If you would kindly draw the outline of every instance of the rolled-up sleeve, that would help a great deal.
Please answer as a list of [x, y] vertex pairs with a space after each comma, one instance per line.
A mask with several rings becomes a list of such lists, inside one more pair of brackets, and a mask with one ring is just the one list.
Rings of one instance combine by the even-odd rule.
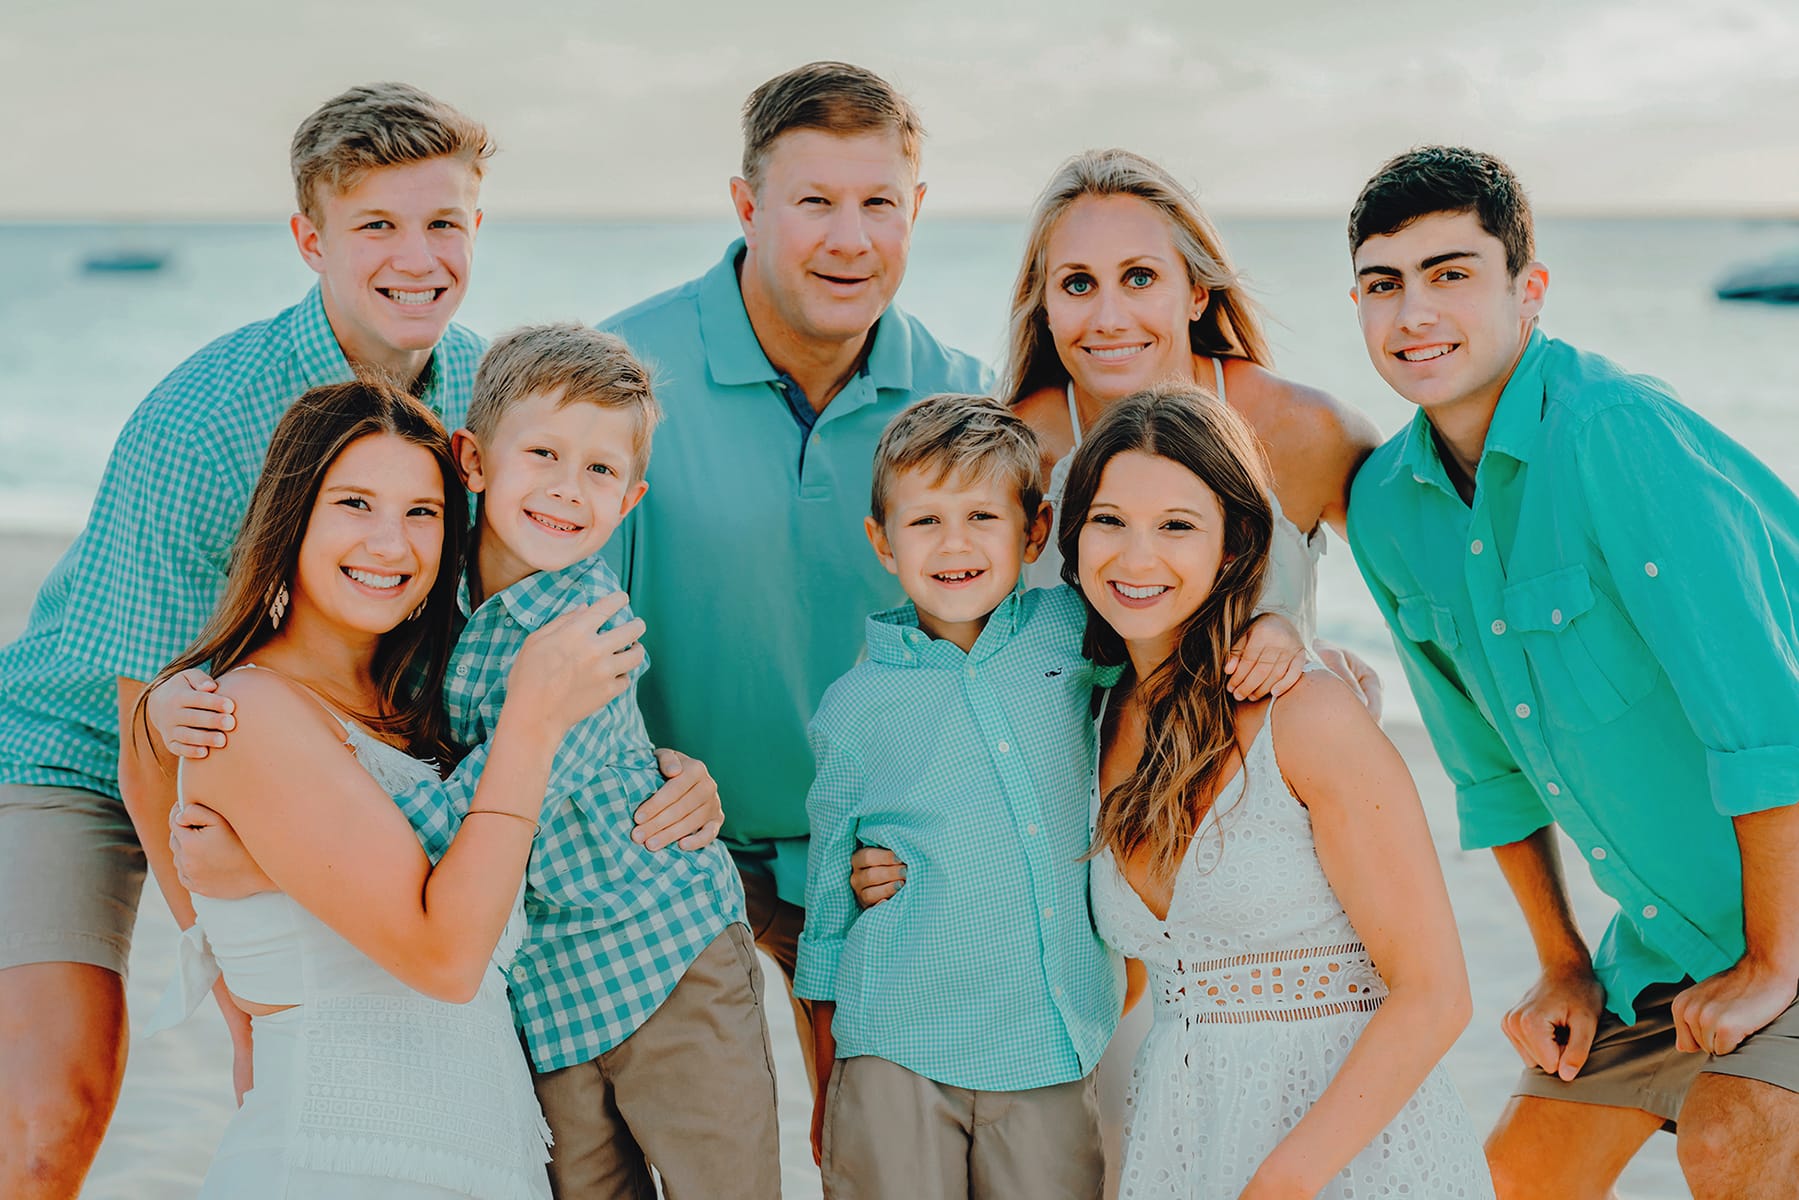
[[851, 858], [857, 845], [857, 823], [865, 772], [841, 731], [833, 730], [822, 712], [808, 731], [816, 763], [816, 777], [806, 800], [811, 833], [808, 860], [805, 925], [798, 944], [793, 991], [803, 999], [833, 1001], [844, 940], [859, 910], [850, 882]]
[[1799, 632], [1795, 625], [1793, 564], [1799, 561], [1799, 528], [1781, 528], [1770, 516], [1799, 517], [1793, 493], [1751, 455], [1669, 404], [1650, 402], [1607, 407], [1582, 426], [1580, 452], [1570, 457], [1598, 549], [1606, 561], [1625, 611], [1672, 684], [1687, 718], [1706, 750], [1713, 804], [1728, 817], [1799, 803]]

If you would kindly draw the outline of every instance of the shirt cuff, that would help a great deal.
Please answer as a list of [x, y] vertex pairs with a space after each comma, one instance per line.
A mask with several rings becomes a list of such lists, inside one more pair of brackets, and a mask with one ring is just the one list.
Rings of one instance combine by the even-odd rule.
[[1553, 818], [1522, 773], [1513, 771], [1475, 784], [1457, 786], [1456, 794], [1461, 846], [1464, 850], [1484, 849], [1520, 841], [1553, 822]]
[[1725, 816], [1733, 817], [1791, 805], [1799, 801], [1799, 746], [1777, 745], [1730, 752], [1707, 750], [1708, 773], [1715, 807]]
[[844, 944], [843, 938], [811, 938], [802, 934], [797, 947], [797, 958], [792, 985], [792, 994], [801, 999], [819, 1001], [835, 1002], [835, 987], [838, 964]]

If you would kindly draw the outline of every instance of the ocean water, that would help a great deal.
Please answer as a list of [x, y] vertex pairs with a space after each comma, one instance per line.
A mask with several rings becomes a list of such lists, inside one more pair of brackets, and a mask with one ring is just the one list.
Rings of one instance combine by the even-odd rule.
[[[0, 530], [73, 531], [81, 527], [112, 441], [132, 408], [162, 376], [205, 341], [292, 303], [312, 282], [280, 221], [263, 224], [0, 225]], [[1709, 286], [1725, 268], [1799, 245], [1799, 223], [1770, 221], [1549, 219], [1541, 222], [1539, 255], [1552, 271], [1544, 328], [1672, 383], [1684, 398], [1799, 485], [1799, 308], [1718, 302]], [[490, 218], [480, 236], [475, 276], [460, 319], [487, 336], [528, 321], [566, 319], [591, 322], [711, 267], [736, 231], [730, 222], [513, 223]], [[1410, 406], [1388, 390], [1366, 359], [1348, 297], [1350, 272], [1342, 225], [1335, 220], [1222, 220], [1226, 242], [1267, 313], [1279, 371], [1360, 406], [1389, 434], [1410, 418]], [[1001, 353], [1006, 300], [1023, 241], [1022, 223], [932, 218], [919, 223], [901, 302], [947, 341], [996, 362]], [[1396, 713], [1410, 710], [1384, 630], [1344, 547], [1337, 543], [1322, 561], [1320, 623], [1325, 634], [1370, 656], [1383, 671]], [[83, 273], [86, 256], [121, 249], [167, 254], [165, 269], [147, 273]]]

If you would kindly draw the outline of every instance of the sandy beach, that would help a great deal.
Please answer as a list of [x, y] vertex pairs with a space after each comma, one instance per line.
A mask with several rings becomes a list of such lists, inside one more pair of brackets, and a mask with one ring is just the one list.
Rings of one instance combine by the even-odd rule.
[[[228, 1046], [219, 1016], [209, 1005], [186, 1024], [151, 1039], [134, 1039], [117, 1115], [83, 1194], [95, 1200], [172, 1200], [193, 1195], [232, 1108]], [[1432, 825], [1465, 945], [1475, 1002], [1474, 1021], [1449, 1056], [1448, 1067], [1479, 1129], [1487, 1129], [1504, 1103], [1520, 1065], [1498, 1027], [1499, 1018], [1532, 978], [1533, 960], [1521, 921], [1490, 855], [1456, 849], [1452, 793], [1420, 728], [1403, 723], [1387, 730], [1409, 761]], [[810, 1106], [796, 1040], [784, 1003], [770, 1003], [771, 1027], [780, 1077], [785, 1195], [802, 1200], [820, 1195], [806, 1140]], [[152, 881], [146, 887], [127, 986], [134, 1024], [143, 1021], [171, 976], [177, 930]], [[10, 565], [0, 581], [0, 639], [10, 640], [22, 629], [31, 599], [67, 539], [35, 534], [0, 534], [0, 553]], [[1673, 1138], [1658, 1133], [1625, 1175], [1619, 1194], [1634, 1200], [1671, 1200], [1688, 1195], [1675, 1162]], [[1570, 857], [1577, 906], [1590, 936], [1601, 929], [1609, 904]], [[772, 980], [775, 968], [765, 960], [764, 971]]]

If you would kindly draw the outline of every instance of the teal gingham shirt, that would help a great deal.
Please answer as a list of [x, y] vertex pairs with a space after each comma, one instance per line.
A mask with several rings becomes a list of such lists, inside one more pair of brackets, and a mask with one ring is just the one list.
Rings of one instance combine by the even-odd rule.
[[[1077, 1080], [1093, 1071], [1120, 1017], [1123, 969], [1093, 926], [1087, 902], [1090, 797], [1095, 748], [1092, 695], [1099, 673], [1080, 653], [1085, 608], [1070, 588], [1013, 592], [994, 612], [970, 653], [921, 632], [911, 604], [868, 618], [868, 659], [831, 686], [809, 730], [819, 767], [808, 800], [812, 828], [804, 925], [794, 986], [796, 996], [836, 1002], [833, 1026], [838, 1058], [875, 1055], [942, 1084], [994, 1091], [1020, 1090]], [[891, 900], [860, 912], [849, 886], [850, 856], [860, 843], [891, 848], [908, 866], [907, 884]]]
[[[806, 794], [814, 770], [804, 731], [828, 685], [858, 661], [863, 617], [905, 598], [863, 538], [874, 447], [889, 421], [908, 404], [933, 392], [986, 392], [991, 377], [976, 359], [941, 344], [917, 319], [892, 306], [877, 321], [865, 362], [809, 429], [803, 431], [747, 316], [736, 275], [745, 244], [737, 239], [708, 273], [603, 321], [652, 367], [665, 418], [656, 431], [652, 486], [605, 549], [648, 628], [644, 641], [658, 663], [642, 687], [643, 712], [656, 741], [689, 752], [709, 765], [727, 805], [723, 838], [743, 860], [767, 864], [782, 899], [797, 904], [803, 899], [806, 870]], [[754, 667], [745, 669], [745, 647], [754, 647]]]
[[[631, 841], [634, 811], [664, 782], [637, 705], [636, 684], [569, 732], [557, 754], [526, 881], [527, 935], [509, 970], [514, 1015], [539, 1072], [593, 1060], [624, 1041], [656, 1011], [703, 949], [731, 923], [745, 921], [741, 886], [727, 850], [718, 842], [692, 853], [674, 847], [652, 852]], [[504, 702], [508, 673], [527, 635], [562, 613], [619, 590], [611, 569], [597, 556], [561, 570], [530, 575], [470, 611], [466, 574], [459, 598], [467, 622], [452, 657], [443, 693], [454, 738], [474, 750], [443, 786], [425, 784], [396, 799], [436, 859], [444, 852], [466, 812]], [[607, 623], [606, 628], [634, 619], [628, 607]]]
[[1799, 499], [1764, 463], [1676, 400], [1667, 386], [1537, 332], [1500, 397], [1478, 467], [1472, 506], [1461, 501], [1438, 455], [1424, 414], [1370, 457], [1354, 483], [1348, 533], [1361, 570], [1390, 627], [1429, 733], [1455, 786], [1464, 847], [1511, 844], [1554, 821], [1575, 841], [1599, 886], [1621, 906], [1594, 954], [1611, 1012], [1632, 1023], [1635, 997], [1647, 984], [1705, 977], [1734, 965], [1744, 952], [1741, 862], [1730, 817], [1799, 802]]
[[[114, 446], [85, 529], [57, 563], [36, 597], [23, 635], [0, 653], [0, 782], [76, 787], [118, 799], [117, 676], [148, 681], [198, 636], [222, 592], [229, 555], [274, 428], [292, 401], [310, 388], [354, 378], [333, 334], [316, 285], [301, 302], [271, 319], [244, 327], [213, 342], [178, 366], [131, 415]], [[469, 331], [451, 324], [433, 355], [423, 398], [452, 429], [464, 422], [482, 342]]]

